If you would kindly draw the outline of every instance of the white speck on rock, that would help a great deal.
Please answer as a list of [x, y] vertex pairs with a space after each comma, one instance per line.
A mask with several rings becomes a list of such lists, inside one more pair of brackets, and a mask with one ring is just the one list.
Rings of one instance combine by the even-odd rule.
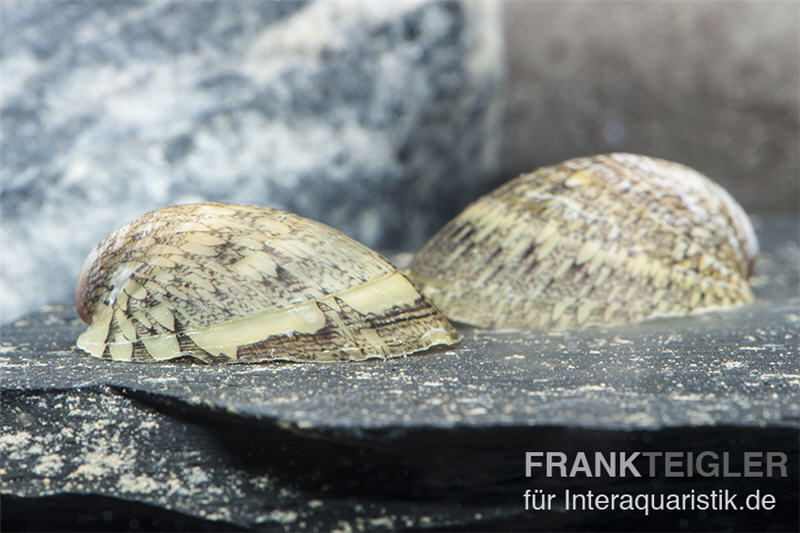
[[292, 523], [296, 521], [298, 516], [298, 512], [291, 510], [284, 510], [276, 509], [272, 511], [266, 516], [271, 520], [286, 524], [287, 523]]
[[186, 474], [186, 479], [189, 483], [194, 484], [199, 484], [207, 482], [209, 478], [206, 473], [202, 468], [198, 467], [192, 467]]
[[727, 361], [723, 362], [723, 366], [727, 369], [740, 368], [744, 366], [744, 363], [740, 361], [730, 360], [732, 361]]
[[37, 463], [32, 469], [34, 473], [43, 476], [52, 476], [59, 472], [63, 466], [63, 462], [59, 456], [55, 454], [48, 454], [40, 457]]
[[155, 480], [148, 476], [143, 474], [137, 476], [127, 473], [120, 476], [118, 487], [122, 492], [148, 493], [156, 491], [159, 485]]

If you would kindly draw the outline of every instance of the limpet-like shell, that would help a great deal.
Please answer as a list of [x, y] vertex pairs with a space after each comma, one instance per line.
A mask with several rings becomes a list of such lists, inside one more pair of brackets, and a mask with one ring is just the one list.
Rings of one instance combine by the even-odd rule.
[[456, 342], [461, 338], [445, 318], [385, 258], [343, 234], [323, 224], [289, 213], [263, 207], [213, 203], [169, 207], [148, 213], [114, 232], [94, 249], [84, 264], [76, 294], [76, 310], [89, 327], [78, 339], [77, 346], [95, 357], [131, 361], [159, 361], [188, 356], [209, 362], [251, 362], [271, 360], [308, 361], [358, 360], [396, 357]]
[[427, 297], [450, 319], [480, 327], [506, 329], [568, 328], [597, 324], [619, 324], [661, 315], [683, 315], [704, 309], [739, 305], [753, 300], [747, 280], [759, 248], [751, 224], [741, 207], [720, 187], [696, 171], [679, 164], [639, 155], [621, 153], [574, 159], [518, 177], [476, 201], [432, 237], [411, 263], [409, 276]]

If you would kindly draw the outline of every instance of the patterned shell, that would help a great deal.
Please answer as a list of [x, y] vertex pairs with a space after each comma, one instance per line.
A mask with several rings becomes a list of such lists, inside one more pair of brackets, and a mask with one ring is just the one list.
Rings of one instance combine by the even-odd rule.
[[480, 327], [523, 330], [627, 323], [655, 316], [688, 314], [699, 310], [739, 305], [753, 300], [748, 280], [759, 247], [745, 212], [723, 189], [696, 171], [675, 163], [639, 155], [621, 153], [574, 159], [520, 176], [473, 203], [435, 235], [414, 258], [408, 275], [449, 319]]
[[95, 248], [85, 262], [76, 293], [76, 309], [89, 328], [78, 339], [77, 346], [95, 357], [131, 361], [159, 361], [189, 356], [206, 362], [311, 361], [358, 360], [396, 357], [459, 341], [459, 335], [444, 317], [385, 258], [330, 227], [293, 214], [262, 207], [214, 203], [169, 207], [149, 213], [118, 229]]

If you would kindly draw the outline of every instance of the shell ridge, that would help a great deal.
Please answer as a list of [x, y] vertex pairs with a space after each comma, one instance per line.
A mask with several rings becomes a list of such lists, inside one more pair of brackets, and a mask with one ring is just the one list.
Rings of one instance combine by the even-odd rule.
[[[723, 214], [729, 220], [731, 216], [731, 205], [712, 197], [710, 189], [717, 190], [724, 190], [706, 177], [683, 165], [662, 160], [652, 159], [658, 163], [655, 167], [661, 172], [669, 172], [669, 166], [677, 167], [694, 181], [693, 188], [703, 193], [703, 200], [715, 200], [726, 208]], [[630, 197], [618, 194], [615, 198], [618, 204], [625, 206], [625, 211], [641, 212], [642, 215], [657, 223], [664, 228], [668, 228], [677, 237], [693, 241], [679, 231], [674, 224], [670, 224], [657, 210], [649, 209], [643, 209]], [[616, 155], [629, 157], [633, 154], [611, 154], [607, 156], [598, 156], [599, 160], [614, 162], [613, 177], [619, 178], [639, 168], [635, 165], [626, 164], [617, 160]], [[663, 189], [651, 186], [647, 187], [639, 180], [640, 192], [647, 196], [650, 204], [658, 203], [659, 199], [653, 197], [655, 193], [665, 196], [670, 196]], [[588, 203], [584, 208], [596, 215], [603, 216], [602, 211]], [[527, 177], [532, 181], [540, 179], [536, 172], [524, 174], [520, 177]], [[600, 178], [609, 184], [613, 184], [609, 179], [609, 175], [603, 174]], [[679, 195], [671, 195], [682, 202], [684, 198]], [[686, 212], [692, 211], [686, 205]], [[710, 252], [706, 249], [702, 249], [703, 253]], [[520, 185], [525, 185], [522, 179]], [[555, 198], [559, 195], [551, 195]], [[737, 210], [741, 209], [736, 206]], [[630, 181], [638, 181], [634, 179]]]
[[145, 214], [115, 231], [91, 252], [80, 275], [75, 305], [89, 326], [76, 343], [78, 348], [98, 357], [139, 362], [159, 361], [189, 357], [208, 362], [258, 362], [270, 360], [357, 360], [403, 356], [443, 344], [453, 344], [461, 338], [452, 326], [422, 297], [418, 290], [382, 256], [326, 225], [296, 215], [255, 206], [210, 203], [168, 207]]
[[621, 153], [573, 159], [519, 176], [472, 203], [426, 243], [410, 264], [409, 275], [429, 298], [451, 319], [481, 327], [511, 327], [525, 329], [544, 327], [569, 327], [640, 320], [649, 316], [682, 315], [713, 306], [733, 307], [753, 300], [747, 277], [755, 245], [750, 243], [751, 226], [742, 209], [718, 184], [688, 167], [655, 158]]
[[[654, 225], [688, 246], [693, 244], [697, 249], [695, 256], [711, 258], [712, 265], [722, 278], [730, 278], [729, 284], [732, 290], [740, 285], [740, 279], [744, 278], [741, 272], [726, 266], [716, 259], [715, 255], [716, 247], [712, 249], [711, 244], [698, 243], [683, 232], [680, 227], [670, 223], [656, 210], [650, 209], [643, 209], [634, 202], [632, 198], [624, 195], [617, 195], [616, 199], [618, 203], [625, 207], [624, 211], [639, 212], [640, 215], [654, 223]], [[588, 204], [583, 210], [588, 216], [584, 217], [586, 226], [601, 220], [609, 223], [623, 233], [640, 225], [642, 221], [638, 219], [631, 222], [630, 227], [619, 226], [618, 221], [612, 219], [592, 204]], [[698, 179], [700, 188], [705, 194], [710, 186], [720, 188], [707, 178], [680, 164], [679, 166], [689, 172], [693, 179]], [[524, 177], [533, 182], [537, 177], [535, 173], [524, 174], [518, 178], [518, 185], [525, 185]], [[668, 267], [675, 266], [680, 267], [678, 261], [670, 261], [663, 257], [654, 256], [653, 259], [659, 259]], [[614, 171], [619, 175], [631, 169], [628, 166]], [[518, 213], [526, 213], [512, 205], [506, 204], [511, 209]], [[559, 200], [563, 199], [555, 194], [542, 195]], [[731, 215], [730, 210], [726, 209], [722, 215], [729, 219]], [[654, 191], [648, 190], [646, 194], [650, 196]], [[742, 263], [746, 263], [745, 258], [740, 255]], [[498, 198], [491, 198], [495, 201], [503, 201]], [[674, 197], [678, 199], [683, 200], [679, 195]], [[658, 167], [663, 170], [662, 165]]]

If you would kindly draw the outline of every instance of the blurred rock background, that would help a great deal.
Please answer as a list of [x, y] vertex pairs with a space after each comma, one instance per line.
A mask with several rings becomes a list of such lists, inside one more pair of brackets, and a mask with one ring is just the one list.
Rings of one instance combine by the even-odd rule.
[[628, 151], [666, 158], [692, 166], [726, 187], [749, 213], [797, 212], [800, 201], [800, 2], [750, 1], [708, 2], [647, 2], [511, 1], [505, 3], [508, 58], [502, 180], [527, 170], [582, 154]]
[[452, 2], [417, 0], [400, 2], [128, 1], [3, 0], [2, 117], [2, 226], [0, 240], [4, 250], [0, 323], [41, 304], [70, 300], [79, 268], [94, 244], [130, 219], [163, 205], [210, 200], [261, 204], [293, 211], [329, 224], [372, 246], [414, 248], [480, 191], [496, 173], [501, 138], [503, 54], [501, 6], [491, 0]]
[[325, 222], [374, 247], [415, 250], [438, 227], [478, 195], [521, 172], [578, 155], [611, 151], [630, 151], [668, 158], [693, 166], [723, 184], [750, 213], [797, 212], [799, 197], [800, 4], [791, 2], [495, 2], [491, 0], [348, 3], [231, 1], [183, 2], [0, 0], [0, 84], [2, 166], [0, 173], [2, 272], [0, 276], [0, 324], [43, 304], [69, 301], [82, 259], [102, 236], [141, 213], [171, 203], [210, 200], [254, 203], [287, 209]]

